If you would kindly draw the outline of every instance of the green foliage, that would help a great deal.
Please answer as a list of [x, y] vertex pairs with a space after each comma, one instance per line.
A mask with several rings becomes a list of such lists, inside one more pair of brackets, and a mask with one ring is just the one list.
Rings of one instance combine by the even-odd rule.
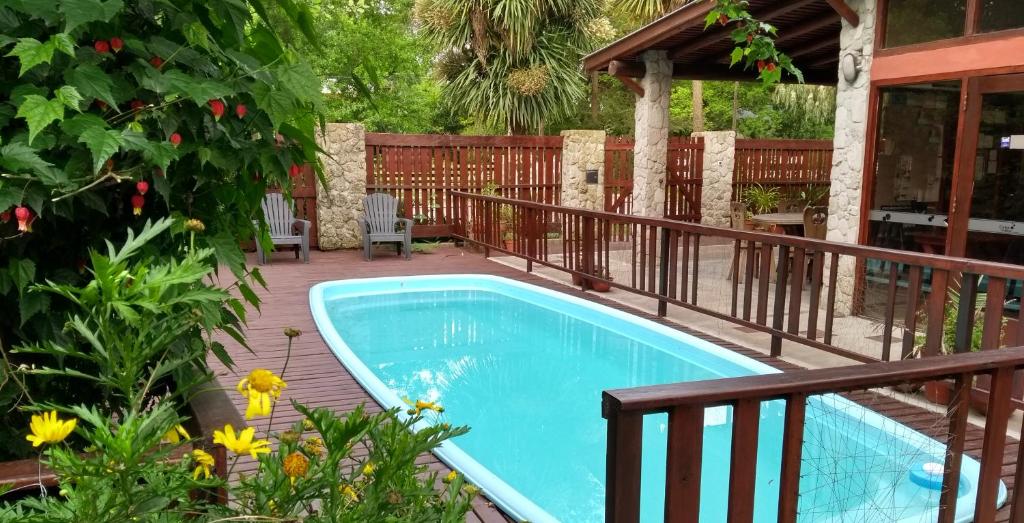
[[735, 45], [730, 55], [730, 65], [743, 64], [746, 69], [757, 68], [757, 76], [766, 85], [776, 84], [782, 80], [783, 70], [793, 76], [798, 82], [803, 83], [803, 74], [793, 63], [791, 57], [776, 48], [777, 28], [772, 25], [758, 20], [747, 11], [748, 0], [714, 0], [716, 5], [707, 15], [705, 21], [705, 29], [718, 23], [723, 26], [734, 25], [731, 37]]
[[586, 83], [581, 71], [580, 61], [583, 55], [593, 49], [605, 31], [595, 29], [603, 26], [599, 2], [592, 0], [578, 1], [552, 0], [531, 3], [518, 0], [418, 0], [416, 7], [417, 19], [422, 30], [442, 55], [437, 64], [438, 73], [447, 81], [444, 92], [450, 99], [456, 100], [483, 123], [518, 134], [538, 131], [545, 122], [561, 119], [573, 113], [586, 94]]
[[[100, 385], [72, 387], [65, 376], [30, 375], [8, 380], [13, 368], [43, 364], [48, 356], [34, 353], [8, 354], [9, 347], [62, 347], [70, 352], [91, 350], [81, 334], [64, 328], [77, 304], [67, 299], [50, 299], [56, 288], [70, 296], [84, 288], [91, 275], [85, 270], [92, 252], [126, 239], [126, 230], [139, 230], [146, 221], [170, 216], [196, 218], [205, 223], [206, 232], [195, 239], [198, 259], [172, 261], [183, 254], [178, 236], [161, 235], [146, 244], [140, 256], [153, 267], [166, 267], [169, 272], [184, 270], [182, 264], [226, 265], [233, 273], [244, 296], [255, 298], [238, 241], [254, 234], [253, 220], [262, 220], [259, 204], [269, 184], [290, 188], [288, 169], [292, 164], [317, 163], [313, 126], [319, 117], [321, 82], [268, 22], [268, 4], [278, 10], [305, 35], [313, 35], [308, 10], [290, 0], [261, 1], [63, 0], [40, 2], [18, 0], [0, 3], [0, 172], [0, 372], [0, 408], [6, 413], [27, 394], [40, 401], [60, 402], [73, 395], [102, 397]], [[0, 440], [20, 441], [24, 417], [15, 413], [0, 429]], [[94, 329], [102, 319], [78, 309], [82, 324]], [[212, 100], [226, 105], [219, 119], [212, 112]], [[0, 449], [0, 459], [21, 450], [13, 445]], [[49, 293], [29, 290], [44, 280]], [[20, 225], [16, 214], [31, 213]], [[234, 111], [243, 104], [246, 110], [241, 118]]]
[[777, 209], [781, 198], [781, 194], [778, 188], [773, 186], [765, 186], [758, 184], [754, 184], [743, 191], [741, 199], [747, 206], [749, 211], [756, 214], [761, 214], [773, 212]]

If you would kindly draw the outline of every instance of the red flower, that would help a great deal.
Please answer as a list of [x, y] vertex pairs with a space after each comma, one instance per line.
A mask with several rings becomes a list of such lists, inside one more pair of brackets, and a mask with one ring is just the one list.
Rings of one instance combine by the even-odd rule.
[[30, 231], [29, 223], [28, 223], [32, 215], [31, 211], [27, 208], [22, 206], [15, 207], [15, 216], [18, 222], [18, 230], [24, 232]]
[[6, 210], [2, 212], [0, 212], [0, 223], [6, 223], [10, 221], [11, 216], [11, 212], [10, 210]]
[[759, 72], [763, 71], [763, 70], [765, 67], [765, 61], [763, 60], [758, 60], [757, 63], [757, 67]]
[[754, 37], [753, 34], [747, 34], [746, 39], [746, 40], [748, 44], [751, 43]]
[[296, 164], [292, 164], [289, 169], [289, 175], [294, 178], [297, 177], [301, 174], [301, 168]]
[[213, 115], [215, 119], [219, 120], [219, 119], [223, 114], [225, 110], [225, 105], [222, 101], [215, 99], [207, 101]]
[[726, 14], [721, 14], [718, 19], [718, 20], [721, 25], [725, 25], [729, 22], [729, 18]]
[[132, 110], [137, 111], [138, 111], [145, 107], [145, 103], [140, 100], [136, 99], [135, 99], [130, 102], [130, 106]]
[[765, 69], [769, 72], [773, 72], [776, 68], [776, 64], [774, 63], [769, 62], [765, 67]]
[[94, 47], [97, 53], [104, 54], [110, 52], [110, 44], [105, 40], [98, 40], [94, 42]]
[[236, 105], [235, 110], [236, 115], [239, 119], [243, 119], [246, 116], [247, 112], [247, 107], [243, 104], [240, 104]]
[[131, 202], [133, 209], [133, 214], [137, 216], [142, 214], [142, 209], [145, 203], [145, 199], [143, 195], [139, 194], [136, 194], [131, 197]]
[[182, 137], [179, 133], [175, 132], [170, 135], [169, 140], [172, 145], [176, 147], [179, 146], [182, 141]]
[[140, 195], [145, 195], [150, 187], [147, 181], [142, 180], [137, 182], [136, 186], [137, 190]]
[[120, 51], [123, 47], [124, 43], [122, 39], [118, 37], [112, 37], [110, 40], [110, 47], [115, 53]]
[[158, 69], [160, 69], [164, 63], [163, 59], [159, 56], [155, 56], [150, 59], [149, 63], [154, 67]]

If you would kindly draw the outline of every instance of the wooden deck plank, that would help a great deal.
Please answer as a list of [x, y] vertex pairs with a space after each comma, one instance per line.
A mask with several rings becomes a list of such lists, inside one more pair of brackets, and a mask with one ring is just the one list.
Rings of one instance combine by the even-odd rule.
[[[284, 396], [312, 406], [322, 406], [343, 412], [363, 403], [371, 413], [383, 410], [362, 388], [339, 362], [318, 334], [309, 310], [308, 291], [314, 284], [324, 281], [370, 277], [476, 273], [503, 276], [597, 302], [690, 334], [785, 371], [799, 370], [799, 366], [718, 338], [710, 334], [691, 330], [669, 321], [602, 298], [598, 295], [563, 285], [490, 261], [471, 251], [453, 247], [442, 247], [432, 254], [416, 254], [410, 262], [389, 253], [382, 252], [371, 262], [364, 262], [359, 251], [313, 252], [310, 264], [302, 264], [285, 254], [276, 255], [271, 264], [261, 268], [269, 287], [257, 291], [263, 300], [262, 311], [251, 313], [246, 331], [253, 354], [231, 340], [222, 340], [237, 365], [232, 372], [215, 360], [210, 363], [226, 387], [232, 385], [254, 368], [280, 369], [287, 355], [284, 327], [295, 327], [304, 332], [293, 344], [290, 363], [284, 379], [289, 383]], [[943, 423], [943, 416], [869, 391], [858, 391], [846, 396], [882, 414], [927, 432]], [[512, 521], [485, 498], [479, 497], [466, 521], [489, 523]], [[1014, 467], [1017, 455], [1017, 441], [1008, 437], [1002, 469], [1003, 480], [1012, 492]], [[273, 431], [283, 431], [302, 417], [283, 400], [275, 413]], [[969, 456], [979, 458], [982, 429], [970, 424], [965, 443]], [[445, 474], [450, 470], [434, 456], [425, 456], [423, 460], [431, 469]], [[255, 471], [255, 462], [240, 462], [234, 470], [250, 473]], [[1005, 507], [997, 513], [996, 521], [1008, 521], [1010, 507]], [[235, 407], [244, 413], [244, 399], [239, 395], [232, 395]], [[353, 452], [357, 460], [365, 455], [365, 448]]]

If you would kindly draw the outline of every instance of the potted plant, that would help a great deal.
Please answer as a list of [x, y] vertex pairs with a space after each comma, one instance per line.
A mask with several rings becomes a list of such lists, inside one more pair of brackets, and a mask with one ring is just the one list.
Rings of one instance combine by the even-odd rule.
[[610, 282], [614, 280], [608, 268], [599, 268], [596, 274], [597, 278], [588, 278], [587, 282], [590, 288], [596, 292], [609, 292], [611, 288]]
[[807, 184], [800, 192], [798, 196], [798, 201], [806, 207], [813, 207], [823, 205], [827, 205], [830, 193], [830, 187], [826, 185]]
[[502, 236], [503, 245], [506, 250], [511, 251], [515, 251], [515, 236], [512, 231], [507, 229], [503, 229]]
[[767, 187], [760, 184], [754, 184], [743, 191], [741, 199], [747, 206], [748, 211], [755, 214], [763, 214], [772, 212], [776, 210], [781, 199], [781, 195], [777, 187]]

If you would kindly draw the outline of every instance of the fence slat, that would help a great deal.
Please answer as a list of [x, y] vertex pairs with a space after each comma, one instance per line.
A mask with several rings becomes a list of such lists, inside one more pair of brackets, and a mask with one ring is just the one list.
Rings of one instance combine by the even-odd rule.
[[784, 426], [779, 489], [778, 521], [787, 522], [796, 521], [798, 505], [801, 458], [805, 422], [806, 400], [806, 395], [798, 393], [786, 397], [786, 406]]
[[749, 523], [753, 521], [759, 420], [760, 420], [760, 400], [740, 400], [733, 406], [733, 424], [730, 463], [728, 515], [727, 519], [729, 523]]

